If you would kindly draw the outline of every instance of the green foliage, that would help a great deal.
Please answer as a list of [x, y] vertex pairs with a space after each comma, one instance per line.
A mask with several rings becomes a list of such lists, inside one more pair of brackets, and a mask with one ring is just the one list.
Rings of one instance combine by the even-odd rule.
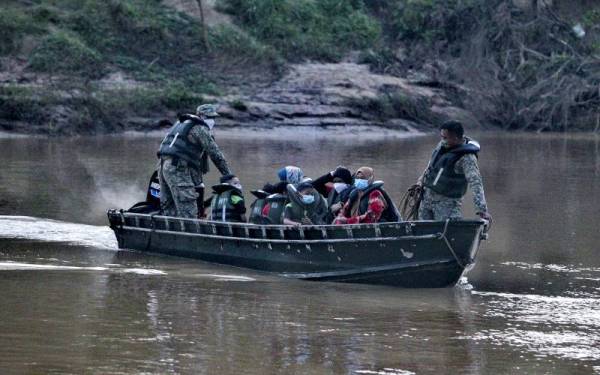
[[288, 59], [294, 61], [309, 59], [329, 61], [338, 61], [343, 54], [353, 49], [361, 49], [369, 46], [376, 42], [380, 35], [379, 23], [365, 12], [362, 1], [335, 0], [220, 0], [219, 4], [222, 9], [233, 15], [242, 26], [260, 41], [273, 47]]
[[27, 34], [38, 32], [37, 28], [30, 18], [28, 17], [19, 10], [11, 7], [7, 7], [3, 5], [0, 9], [0, 56], [16, 52], [18, 52], [22, 38]]
[[98, 126], [108, 130], [112, 129], [125, 118], [132, 115], [137, 116], [151, 116], [171, 110], [180, 111], [193, 111], [196, 106], [205, 102], [202, 96], [189, 91], [179, 82], [159, 88], [147, 88], [100, 90], [90, 86], [73, 87], [71, 93], [60, 97], [51, 90], [45, 89], [34, 89], [8, 85], [0, 87], [0, 118], [7, 121], [16, 121], [29, 123], [33, 126], [40, 125], [46, 126], [51, 123], [57, 107], [67, 108], [69, 129], [50, 129], [54, 132], [73, 131], [80, 133], [93, 133]]
[[372, 71], [380, 73], [397, 74], [398, 70], [396, 66], [399, 62], [397, 57], [393, 50], [385, 46], [380, 48], [363, 51], [359, 56], [359, 62], [363, 64], [368, 64]]
[[[129, 59], [138, 61], [138, 67], [152, 63], [157, 66], [178, 68], [197, 59], [204, 51], [199, 42], [200, 38], [200, 29], [197, 22], [166, 7], [157, 2], [151, 2], [136, 0], [124, 1], [110, 0], [105, 2], [91, 1], [84, 1], [80, 9], [68, 13], [63, 24], [77, 34], [89, 45], [105, 56], [109, 62], [121, 67], [118, 62]], [[132, 65], [127, 65], [123, 67], [131, 69]]]
[[586, 12], [583, 17], [583, 26], [587, 28], [591, 28], [596, 27], [600, 25], [600, 9], [593, 9]]
[[247, 111], [248, 109], [247, 105], [242, 101], [238, 99], [237, 99], [230, 103], [231, 107], [239, 111]]
[[204, 103], [204, 98], [200, 95], [189, 91], [180, 82], [160, 88], [113, 89], [115, 90], [99, 91], [95, 92], [90, 95], [78, 98], [85, 107], [92, 108], [98, 118], [104, 119], [108, 123], [118, 121], [129, 114], [134, 113], [139, 116], [152, 115], [158, 113], [163, 113], [167, 110], [187, 111], [191, 111], [198, 105]]
[[370, 10], [379, 16], [385, 32], [385, 37], [390, 44], [399, 41], [407, 43], [417, 42], [426, 45], [430, 45], [436, 42], [451, 42], [463, 36], [463, 32], [470, 24], [478, 22], [472, 16], [472, 9], [480, 6], [484, 2], [480, 0], [407, 0], [397, 1], [373, 0], [366, 3]]
[[6, 85], [0, 87], [0, 118], [10, 121], [24, 121], [38, 123], [44, 121], [44, 106], [43, 102], [52, 102], [56, 99], [49, 93], [44, 94], [36, 93], [33, 89], [14, 86]]
[[213, 52], [227, 59], [227, 64], [235, 64], [266, 65], [276, 70], [280, 69], [284, 65], [284, 61], [278, 52], [271, 46], [264, 45], [249, 35], [240, 31], [233, 27], [225, 25], [220, 25], [211, 29], [209, 35], [209, 43]]
[[51, 73], [67, 73], [74, 72], [90, 78], [97, 78], [102, 76], [104, 68], [102, 58], [97, 52], [89, 47], [75, 35], [62, 31], [56, 31], [45, 37], [42, 41], [32, 53], [29, 60], [29, 67], [35, 71]]

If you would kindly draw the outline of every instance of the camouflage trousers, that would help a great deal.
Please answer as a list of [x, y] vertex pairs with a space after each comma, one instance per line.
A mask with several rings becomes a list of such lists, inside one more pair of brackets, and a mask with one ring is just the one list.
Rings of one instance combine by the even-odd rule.
[[449, 198], [436, 193], [430, 189], [424, 188], [423, 198], [420, 205], [418, 214], [419, 220], [434, 220], [459, 219], [462, 217], [461, 207], [462, 205], [462, 198]]
[[159, 167], [160, 197], [161, 211], [163, 215], [190, 218], [198, 218], [198, 212], [197, 202], [198, 194], [195, 188], [202, 183], [202, 175], [195, 169], [190, 167], [186, 161], [179, 159], [177, 165], [174, 165], [172, 158], [165, 158]]

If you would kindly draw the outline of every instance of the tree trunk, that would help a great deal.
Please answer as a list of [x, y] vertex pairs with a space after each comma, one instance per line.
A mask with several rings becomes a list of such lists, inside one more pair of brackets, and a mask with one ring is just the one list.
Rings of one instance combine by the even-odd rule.
[[210, 48], [207, 35], [207, 29], [204, 15], [204, 11], [202, 3], [202, 0], [196, 0], [199, 8], [200, 15], [200, 19], [202, 31], [202, 42], [204, 46], [208, 51]]

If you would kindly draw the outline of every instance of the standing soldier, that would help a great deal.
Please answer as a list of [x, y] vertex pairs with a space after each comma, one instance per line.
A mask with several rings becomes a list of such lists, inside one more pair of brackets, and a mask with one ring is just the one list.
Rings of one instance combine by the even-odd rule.
[[202, 176], [209, 171], [208, 156], [223, 175], [231, 174], [229, 167], [211, 132], [214, 125], [214, 117], [218, 116], [216, 105], [204, 104], [198, 107], [195, 116], [191, 114], [180, 116], [179, 120], [170, 130], [161, 143], [157, 154], [160, 159], [159, 175], [160, 185], [160, 201], [162, 214], [168, 216], [176, 216], [188, 218], [197, 218], [200, 214], [198, 205], [199, 191], [203, 190]]
[[488, 211], [484, 193], [482, 180], [477, 162], [477, 157], [480, 147], [478, 143], [464, 136], [464, 130], [462, 124], [456, 121], [450, 121], [443, 124], [440, 131], [442, 140], [434, 150], [430, 162], [416, 184], [423, 188], [423, 197], [418, 214], [420, 220], [440, 220], [453, 219], [462, 217], [461, 209], [463, 197], [466, 193], [468, 185], [473, 193], [477, 216], [487, 220], [491, 220], [491, 216]]

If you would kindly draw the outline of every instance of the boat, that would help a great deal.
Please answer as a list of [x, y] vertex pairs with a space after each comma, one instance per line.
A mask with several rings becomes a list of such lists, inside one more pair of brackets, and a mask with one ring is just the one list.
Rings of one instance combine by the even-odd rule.
[[484, 220], [413, 221], [387, 223], [343, 225], [321, 225], [293, 226], [222, 222], [144, 214], [112, 209], [108, 211], [108, 219], [118, 241], [119, 248], [198, 259], [204, 261], [273, 273], [283, 277], [306, 280], [374, 284], [413, 288], [441, 288], [455, 285], [464, 273], [473, 267], [480, 243], [487, 235], [487, 226]]

